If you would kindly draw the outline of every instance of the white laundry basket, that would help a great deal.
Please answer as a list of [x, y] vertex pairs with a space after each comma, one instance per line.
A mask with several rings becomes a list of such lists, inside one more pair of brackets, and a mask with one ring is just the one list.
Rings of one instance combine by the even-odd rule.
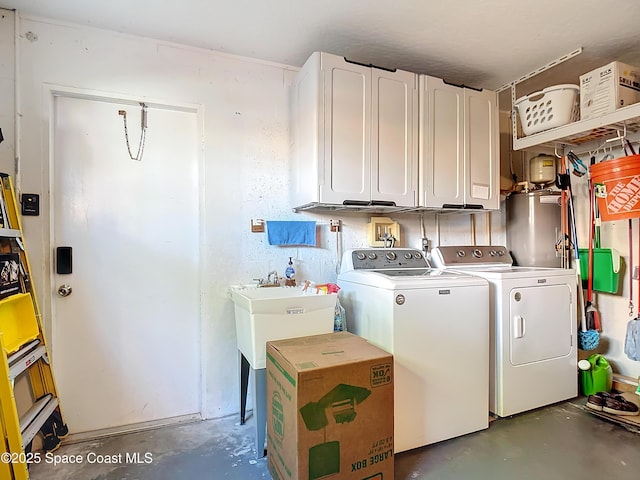
[[574, 122], [579, 119], [579, 104], [578, 100], [579, 86], [570, 84], [552, 86], [518, 99], [514, 105], [518, 110], [524, 135], [529, 135]]

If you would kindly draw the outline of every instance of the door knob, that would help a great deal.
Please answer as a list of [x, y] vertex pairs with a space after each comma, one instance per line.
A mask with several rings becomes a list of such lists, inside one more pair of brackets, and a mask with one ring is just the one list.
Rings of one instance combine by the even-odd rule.
[[72, 288], [70, 285], [64, 284], [60, 286], [59, 285], [58, 292], [59, 296], [64, 297], [69, 296], [72, 292]]

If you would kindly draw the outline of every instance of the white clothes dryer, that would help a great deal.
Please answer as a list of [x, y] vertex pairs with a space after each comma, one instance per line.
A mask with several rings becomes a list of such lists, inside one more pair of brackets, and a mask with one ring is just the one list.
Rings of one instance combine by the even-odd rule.
[[488, 428], [489, 326], [488, 282], [482, 278], [430, 268], [421, 251], [413, 249], [377, 249], [354, 249], [345, 252], [337, 282], [340, 287], [339, 298], [346, 311], [348, 330], [365, 338], [373, 344], [393, 354], [394, 359], [394, 452], [400, 452]]
[[513, 261], [507, 249], [501, 246], [441, 246], [433, 249], [431, 256], [432, 263], [439, 268], [473, 274], [488, 280], [490, 284], [490, 411], [501, 418], [576, 397], [578, 393], [577, 376], [577, 277], [574, 269], [512, 266]]

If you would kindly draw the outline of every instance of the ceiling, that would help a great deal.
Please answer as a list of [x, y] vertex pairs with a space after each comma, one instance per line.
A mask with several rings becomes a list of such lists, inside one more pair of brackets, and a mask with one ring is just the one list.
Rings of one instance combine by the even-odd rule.
[[640, 65], [640, 2], [636, 0], [617, 0], [613, 2], [598, 0], [241, 0], [183, 0], [177, 3], [154, 0], [112, 0], [105, 2], [81, 0], [0, 0], [0, 7], [18, 10], [23, 16], [38, 16], [169, 41], [299, 67], [313, 51], [324, 51], [342, 55], [359, 62], [429, 74], [460, 84], [495, 89], [515, 80], [580, 47], [584, 50], [572, 63], [567, 80], [577, 84], [579, 74], [614, 60]]

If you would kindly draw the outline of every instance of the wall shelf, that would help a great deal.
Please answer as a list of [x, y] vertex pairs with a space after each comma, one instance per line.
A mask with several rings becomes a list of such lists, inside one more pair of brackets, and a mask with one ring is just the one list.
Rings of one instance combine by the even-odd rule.
[[578, 145], [592, 141], [613, 138], [625, 129], [627, 133], [640, 132], [640, 103], [618, 109], [612, 113], [595, 118], [578, 121], [559, 127], [534, 134], [521, 138], [514, 137], [513, 144], [513, 150], [521, 150], [538, 146], [544, 146], [555, 147], [559, 145]]
[[[602, 142], [608, 139], [617, 137], [622, 133], [633, 133], [640, 132], [640, 103], [635, 104], [620, 108], [613, 112], [599, 117], [582, 120], [527, 136], [521, 137], [522, 132], [519, 128], [519, 115], [515, 105], [517, 98], [516, 86], [523, 82], [551, 70], [556, 71], [557, 67], [580, 55], [583, 50], [581, 47], [514, 81], [499, 88], [498, 92], [510, 89], [511, 97], [511, 121], [513, 144], [513, 151], [529, 149], [536, 147], [564, 148], [595, 142]], [[574, 79], [563, 83], [576, 83]]]

